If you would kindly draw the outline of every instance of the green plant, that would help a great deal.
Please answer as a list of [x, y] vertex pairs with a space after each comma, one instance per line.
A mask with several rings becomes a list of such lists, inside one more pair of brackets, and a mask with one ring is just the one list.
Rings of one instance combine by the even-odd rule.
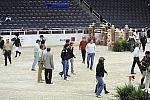
[[142, 91], [139, 87], [138, 90], [134, 91], [132, 91], [130, 98], [130, 100], [150, 100], [150, 98], [149, 93]]
[[131, 51], [129, 42], [127, 42], [127, 46], [126, 51]]
[[144, 89], [145, 87], [144, 83], [143, 85], [139, 85], [140, 90], [141, 89]]
[[130, 96], [133, 90], [134, 92], [135, 90], [135, 88], [131, 85], [124, 85], [126, 86], [118, 87], [117, 87], [116, 91], [117, 89], [117, 95], [115, 96], [119, 97], [120, 100], [129, 100]]
[[125, 40], [121, 40], [122, 46], [123, 51], [127, 51], [127, 41]]
[[126, 41], [128, 40], [123, 40], [121, 39], [113, 43], [113, 51], [117, 52], [126, 51], [130, 51], [130, 46], [128, 42]]
[[117, 52], [121, 52], [122, 50], [122, 45], [121, 41], [117, 41], [113, 43], [113, 51]]
[[138, 87], [137, 91], [135, 88], [136, 87], [134, 87], [131, 85], [125, 85], [121, 87], [117, 87], [116, 89], [117, 91], [117, 95], [116, 96], [121, 100], [150, 100], [150, 96], [149, 93], [146, 92], [140, 89], [143, 88], [143, 85]]

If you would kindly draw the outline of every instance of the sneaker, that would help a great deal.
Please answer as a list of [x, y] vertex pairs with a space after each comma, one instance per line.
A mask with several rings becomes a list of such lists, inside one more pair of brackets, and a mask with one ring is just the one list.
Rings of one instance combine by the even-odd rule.
[[65, 78], [63, 79], [67, 81], [67, 78]]
[[19, 52], [19, 57], [21, 54], [21, 52]]
[[45, 83], [48, 84], [54, 84], [52, 83]]
[[61, 72], [58, 74], [62, 77], [63, 74]]
[[97, 98], [101, 98], [101, 96], [98, 96], [96, 95]]
[[130, 74], [137, 74], [133, 72], [133, 73]]
[[31, 71], [37, 71], [35, 69], [31, 69]]
[[91, 72], [93, 70], [91, 66], [90, 68]]
[[111, 93], [107, 91], [106, 90], [105, 94]]

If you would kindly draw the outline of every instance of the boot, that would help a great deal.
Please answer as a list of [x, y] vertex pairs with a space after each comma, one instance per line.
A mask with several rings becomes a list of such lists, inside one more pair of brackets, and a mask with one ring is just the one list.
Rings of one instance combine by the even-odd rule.
[[143, 85], [144, 79], [144, 77], [142, 77], [141, 80], [141, 85]]
[[63, 73], [64, 72], [60, 72], [59, 74], [62, 78]]
[[16, 54], [15, 57], [17, 57], [18, 50], [17, 52], [16, 50]]
[[104, 88], [105, 94], [111, 93], [106, 90], [106, 84], [104, 84]]
[[95, 88], [95, 94], [97, 91], [97, 84]]
[[21, 53], [21, 52], [18, 52], [20, 57]]

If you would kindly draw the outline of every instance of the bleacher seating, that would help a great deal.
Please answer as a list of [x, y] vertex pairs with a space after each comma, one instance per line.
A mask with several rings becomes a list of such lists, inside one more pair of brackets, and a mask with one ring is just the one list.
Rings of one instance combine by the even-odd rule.
[[[4, 21], [7, 16], [11, 17], [11, 21], [4, 22], [0, 26], [1, 29], [10, 29], [23, 28], [21, 27], [28, 28], [42, 28], [45, 26], [47, 26], [49, 28], [64, 28], [83, 27], [88, 27], [88, 26], [91, 22], [92, 24], [93, 18], [88, 15], [90, 14], [88, 14], [79, 7], [79, 5], [74, 2], [72, 1], [74, 0], [0, 0], [0, 18], [3, 22]], [[70, 5], [70, 7], [65, 9], [51, 9], [46, 6], [46, 3], [55, 2], [64, 2], [64, 1], [69, 3]]]
[[145, 0], [85, 0], [91, 7], [101, 15], [102, 15], [102, 17], [112, 24], [113, 24], [118, 27], [123, 28], [126, 23], [127, 25], [128, 23], [129, 27], [137, 28], [150, 27], [150, 7], [147, 6], [147, 1]]

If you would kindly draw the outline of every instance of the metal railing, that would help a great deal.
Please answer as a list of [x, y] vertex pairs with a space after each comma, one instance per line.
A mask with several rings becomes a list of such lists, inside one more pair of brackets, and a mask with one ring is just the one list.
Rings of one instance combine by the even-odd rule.
[[38, 34], [36, 35], [43, 34], [78, 34], [83, 33], [84, 35], [86, 28], [75, 28], [77, 29], [71, 28], [53, 28], [45, 30], [41, 29], [31, 28], [33, 29], [23, 29], [25, 30], [21, 29], [1, 29], [0, 31], [0, 35], [16, 35], [14, 34], [19, 33], [21, 35], [33, 35]]

